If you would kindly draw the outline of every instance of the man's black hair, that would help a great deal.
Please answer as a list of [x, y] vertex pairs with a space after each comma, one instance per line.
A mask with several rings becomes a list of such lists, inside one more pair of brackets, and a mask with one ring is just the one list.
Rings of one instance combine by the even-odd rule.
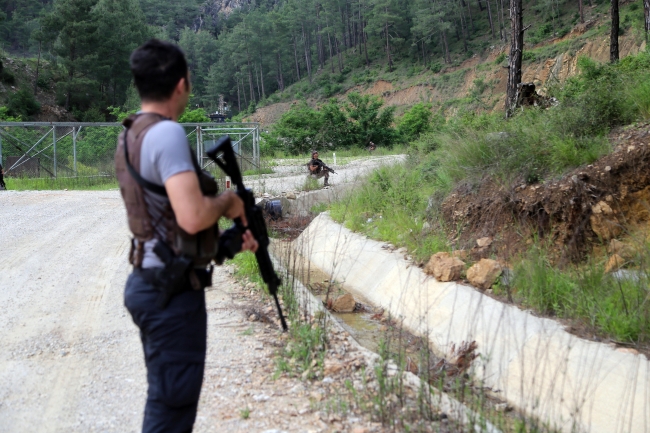
[[176, 86], [181, 78], [186, 78], [186, 86], [189, 86], [187, 63], [183, 51], [176, 45], [156, 39], [151, 39], [133, 52], [130, 58], [130, 65], [134, 78], [135, 85], [142, 100], [149, 101], [164, 101], [170, 98]]

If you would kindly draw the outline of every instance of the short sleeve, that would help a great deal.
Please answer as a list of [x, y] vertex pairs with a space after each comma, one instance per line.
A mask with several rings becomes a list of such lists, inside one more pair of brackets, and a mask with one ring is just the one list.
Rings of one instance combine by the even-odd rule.
[[163, 185], [171, 177], [179, 173], [195, 170], [192, 160], [191, 151], [183, 127], [177, 123], [172, 121], [162, 121], [155, 125], [146, 133], [141, 150], [141, 172], [143, 177], [155, 183]]

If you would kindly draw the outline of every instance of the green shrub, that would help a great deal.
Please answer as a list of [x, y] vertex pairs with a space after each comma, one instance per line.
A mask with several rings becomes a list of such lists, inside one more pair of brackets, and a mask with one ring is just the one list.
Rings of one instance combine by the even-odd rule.
[[527, 61], [532, 62], [536, 60], [537, 58], [535, 53], [531, 51], [527, 50], [526, 49], [523, 53], [522, 58], [523, 61]]
[[639, 248], [640, 262], [647, 264], [639, 270], [631, 273], [632, 277], [619, 279], [604, 273], [602, 263], [592, 261], [576, 266], [561, 270], [551, 262], [544, 246], [537, 246], [532, 248], [521, 262], [515, 267], [513, 286], [516, 300], [544, 314], [567, 318], [583, 319], [592, 326], [620, 341], [631, 342], [650, 342], [650, 317], [644, 301], [649, 297], [647, 258], [650, 251], [646, 245]]
[[496, 63], [494, 64], [499, 64], [503, 62], [507, 57], [506, 53], [505, 52], [501, 52], [496, 58], [494, 62]]
[[420, 103], [416, 104], [403, 115], [398, 124], [398, 132], [404, 141], [409, 142], [419, 137], [423, 133], [430, 131], [431, 129], [430, 121], [432, 116], [431, 108], [431, 104]]
[[15, 83], [15, 77], [10, 71], [6, 69], [2, 69], [0, 72], [0, 81], [10, 85], [14, 85]]
[[9, 122], [18, 122], [22, 120], [19, 116], [13, 116], [9, 114], [9, 110], [7, 107], [1, 106], [0, 107], [0, 121]]
[[447, 249], [447, 242], [441, 232], [423, 232], [424, 223], [428, 221], [427, 208], [428, 198], [432, 192], [432, 185], [423, 182], [420, 172], [403, 165], [378, 168], [355, 192], [338, 202], [333, 204], [330, 211], [332, 217], [339, 222], [344, 222], [350, 229], [362, 232], [376, 239], [407, 247], [418, 259], [424, 259], [436, 252]]
[[342, 104], [335, 100], [330, 100], [318, 110], [308, 106], [306, 102], [293, 106], [290, 110], [284, 113], [273, 129], [272, 133], [267, 137], [270, 147], [278, 150], [282, 149], [293, 154], [306, 153], [314, 148], [345, 149], [356, 147], [366, 147], [371, 140], [378, 146], [391, 147], [396, 137], [396, 132], [392, 125], [394, 108], [391, 107], [381, 110], [383, 103], [380, 98], [354, 93], [350, 93], [346, 102]]
[[23, 118], [27, 118], [32, 115], [37, 114], [40, 110], [40, 105], [35, 98], [31, 91], [24, 88], [22, 88], [17, 91], [9, 94], [7, 104], [8, 114], [14, 116], [19, 116]]
[[437, 61], [431, 63], [430, 68], [431, 72], [435, 73], [439, 73], [442, 69], [443, 68], [443, 64], [441, 62]]
[[36, 83], [39, 88], [46, 90], [48, 90], [50, 86], [50, 80], [46, 77], [42, 75], [39, 75], [39, 76]]

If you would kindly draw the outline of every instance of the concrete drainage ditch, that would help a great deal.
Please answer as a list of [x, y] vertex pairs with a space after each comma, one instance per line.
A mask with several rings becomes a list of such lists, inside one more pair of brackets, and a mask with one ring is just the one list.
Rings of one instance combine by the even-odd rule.
[[[303, 310], [314, 316], [328, 315], [335, 320], [329, 320], [330, 326], [334, 326], [339, 331], [346, 330], [350, 336], [348, 340], [364, 357], [368, 366], [378, 365], [381, 359], [377, 353], [379, 341], [384, 333], [383, 326], [379, 321], [371, 319], [367, 310], [362, 313], [338, 313], [328, 310], [325, 306], [323, 292], [314, 294], [314, 288], [307, 288], [303, 282], [310, 281], [328, 280], [322, 270], [312, 267], [308, 260], [295, 254], [291, 244], [275, 240], [272, 244], [272, 253], [276, 270], [283, 275], [291, 275], [293, 279], [293, 285], [297, 299]], [[499, 429], [481, 414], [449, 395], [419, 379], [414, 373], [407, 370], [402, 372], [405, 387], [415, 390], [424, 390], [431, 393], [431, 401], [439, 410], [444, 415], [455, 422], [457, 427], [461, 427], [462, 431], [469, 431], [487, 433], [502, 433]], [[399, 371], [398, 365], [389, 360], [388, 370]], [[293, 270], [288, 273], [288, 268]]]
[[484, 387], [519, 411], [555, 429], [566, 432], [623, 432], [644, 433], [650, 431], [650, 362], [643, 356], [603, 344], [587, 341], [566, 332], [561, 324], [553, 320], [537, 317], [512, 305], [506, 305], [484, 295], [473, 288], [455, 283], [441, 283], [426, 275], [401, 255], [382, 249], [382, 244], [347, 230], [323, 213], [317, 217], [290, 246], [296, 253], [334, 281], [340, 282], [357, 298], [388, 311], [415, 335], [425, 336], [439, 356], [449, 358], [452, 348], [475, 340], [480, 356], [471, 363], [472, 375]]

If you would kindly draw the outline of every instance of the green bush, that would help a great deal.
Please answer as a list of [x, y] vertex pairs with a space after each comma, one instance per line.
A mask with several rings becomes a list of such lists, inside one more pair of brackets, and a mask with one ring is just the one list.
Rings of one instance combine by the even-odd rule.
[[9, 94], [7, 104], [8, 114], [12, 116], [19, 116], [23, 118], [26, 118], [39, 112], [40, 110], [40, 105], [35, 98], [31, 91], [24, 88], [22, 88], [17, 91]]
[[424, 260], [434, 253], [447, 248], [446, 238], [439, 232], [423, 232], [424, 223], [428, 221], [427, 210], [428, 198], [432, 192], [432, 185], [424, 183], [418, 170], [414, 170], [404, 165], [396, 165], [377, 169], [355, 192], [333, 205], [330, 211], [332, 218], [340, 222], [344, 222], [350, 229], [364, 233], [374, 238], [400, 246], [405, 246], [419, 259]]
[[3, 68], [0, 72], [0, 81], [10, 85], [14, 85], [15, 83], [15, 76], [9, 71]]
[[418, 103], [406, 112], [399, 121], [397, 130], [402, 139], [406, 142], [409, 142], [418, 138], [421, 134], [431, 130], [431, 126], [430, 122], [432, 115], [431, 104]]
[[[641, 343], [650, 341], [650, 316], [644, 301], [649, 298], [647, 264], [629, 278], [618, 279], [604, 272], [602, 263], [591, 261], [581, 265], [561, 270], [551, 262], [543, 246], [535, 246], [515, 268], [514, 273], [513, 289], [516, 300], [544, 314], [567, 318], [579, 318], [620, 341]], [[646, 244], [639, 249], [641, 263], [646, 263], [649, 251]]]
[[442, 69], [443, 68], [443, 64], [441, 62], [437, 61], [431, 63], [430, 68], [431, 72], [435, 73], [439, 73]]
[[39, 88], [46, 90], [48, 90], [50, 86], [50, 80], [46, 77], [42, 75], [39, 75], [39, 76], [36, 83]]
[[371, 140], [378, 146], [391, 147], [396, 139], [396, 132], [392, 125], [394, 109], [391, 107], [381, 110], [383, 103], [379, 98], [350, 93], [347, 102], [342, 104], [335, 100], [330, 100], [318, 110], [310, 107], [304, 101], [283, 114], [279, 121], [275, 125], [271, 134], [265, 137], [268, 141], [271, 149], [284, 151], [295, 154], [306, 153], [315, 148], [346, 149], [357, 147], [366, 147]]

